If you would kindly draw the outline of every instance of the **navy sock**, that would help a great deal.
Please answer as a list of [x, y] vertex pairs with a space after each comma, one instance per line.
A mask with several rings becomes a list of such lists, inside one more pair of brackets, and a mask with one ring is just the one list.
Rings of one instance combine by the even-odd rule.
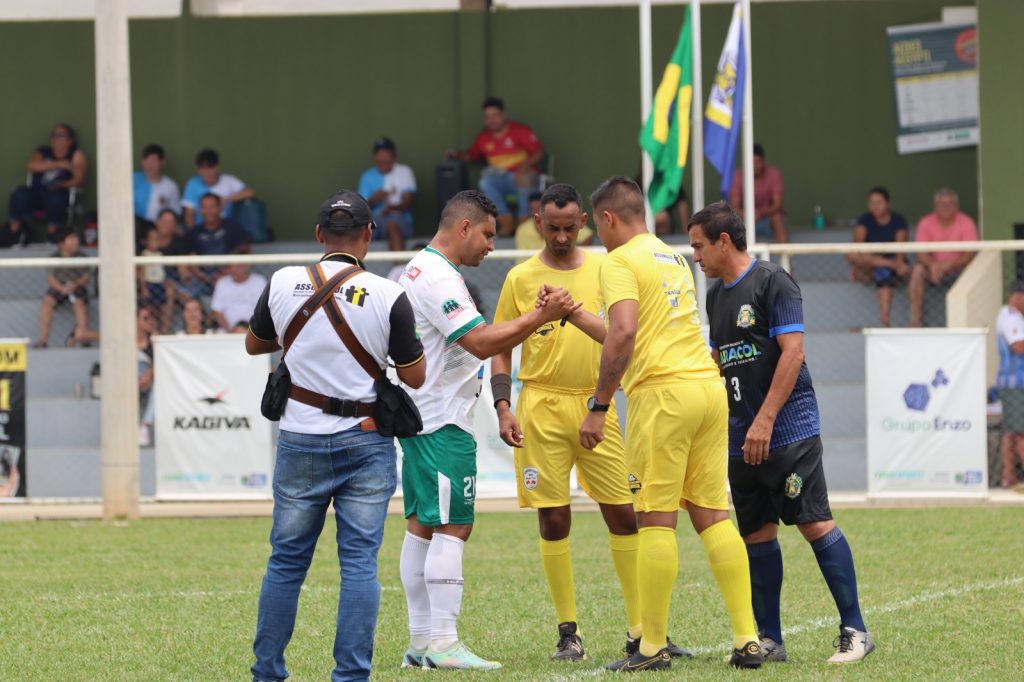
[[811, 547], [814, 552], [822, 574], [832, 594], [839, 612], [842, 625], [848, 626], [860, 631], [866, 631], [859, 606], [856, 577], [853, 558], [849, 544], [840, 529], [836, 527], [824, 536], [811, 543]]
[[773, 541], [746, 545], [750, 568], [753, 609], [760, 633], [782, 644], [780, 612], [780, 599], [783, 580], [783, 561], [780, 546], [777, 539]]

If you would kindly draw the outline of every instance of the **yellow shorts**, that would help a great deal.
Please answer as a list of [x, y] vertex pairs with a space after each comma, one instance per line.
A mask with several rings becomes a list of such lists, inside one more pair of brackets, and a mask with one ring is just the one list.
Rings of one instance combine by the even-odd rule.
[[673, 381], [642, 384], [629, 394], [626, 427], [626, 461], [630, 479], [636, 478], [634, 504], [637, 512], [659, 511], [666, 512], [685, 507], [687, 500], [698, 506], [727, 511], [728, 413], [727, 394], [720, 378], [700, 381]]
[[520, 393], [516, 413], [524, 438], [523, 447], [514, 450], [519, 502], [521, 507], [542, 508], [570, 505], [570, 471], [575, 464], [580, 485], [591, 498], [602, 504], [630, 504], [633, 500], [628, 486], [621, 432], [614, 404], [607, 414], [604, 441], [594, 450], [584, 449], [579, 442], [579, 428], [588, 413], [586, 403], [591, 393], [583, 394], [559, 391], [527, 383]]

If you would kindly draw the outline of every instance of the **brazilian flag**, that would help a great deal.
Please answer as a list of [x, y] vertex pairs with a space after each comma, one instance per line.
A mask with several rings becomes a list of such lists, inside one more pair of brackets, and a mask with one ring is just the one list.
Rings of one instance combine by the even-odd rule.
[[677, 43], [669, 63], [666, 67], [655, 95], [651, 112], [640, 134], [639, 143], [652, 159], [654, 172], [648, 191], [648, 200], [653, 211], [657, 212], [668, 208], [676, 201], [686, 165], [689, 138], [692, 95], [692, 61], [690, 9], [687, 7]]

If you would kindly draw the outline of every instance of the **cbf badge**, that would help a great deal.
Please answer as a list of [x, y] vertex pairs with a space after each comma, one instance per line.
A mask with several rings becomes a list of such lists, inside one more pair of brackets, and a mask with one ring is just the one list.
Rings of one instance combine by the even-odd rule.
[[795, 473], [791, 473], [785, 481], [784, 493], [787, 498], [794, 499], [798, 497], [802, 490], [803, 482], [801, 477]]
[[537, 468], [531, 467], [525, 467], [523, 470], [523, 482], [525, 489], [532, 490], [537, 487], [539, 480], [539, 473]]
[[642, 486], [640, 481], [636, 475], [632, 473], [628, 475], [628, 483], [631, 493], [635, 495], [641, 490]]
[[741, 328], [749, 328], [755, 324], [755, 317], [753, 309], [750, 304], [745, 304], [741, 306], [738, 315], [736, 325]]

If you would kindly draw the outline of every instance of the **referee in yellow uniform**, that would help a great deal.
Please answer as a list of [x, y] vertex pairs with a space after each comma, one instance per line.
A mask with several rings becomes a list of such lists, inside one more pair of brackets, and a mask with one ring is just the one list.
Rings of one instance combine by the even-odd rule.
[[607, 667], [624, 672], [670, 668], [666, 633], [671, 594], [678, 568], [676, 529], [678, 509], [684, 507], [701, 539], [733, 625], [733, 667], [759, 668], [763, 661], [752, 612], [749, 568], [744, 543], [728, 515], [727, 481], [728, 407], [724, 384], [702, 336], [692, 274], [686, 260], [646, 229], [643, 193], [629, 177], [611, 177], [590, 196], [599, 237], [610, 252], [599, 275], [608, 318], [607, 332], [587, 317], [584, 326], [594, 338], [604, 338], [600, 369], [590, 410], [580, 427], [580, 442], [586, 449], [599, 447], [612, 431], [605, 411], [621, 381], [628, 398], [626, 433], [626, 461], [639, 525], [638, 580], [643, 635], [637, 652]]
[[[571, 523], [569, 477], [574, 464], [582, 487], [599, 505], [608, 529], [612, 556], [625, 601], [628, 628], [627, 649], [637, 649], [641, 632], [637, 577], [637, 527], [623, 454], [623, 444], [613, 404], [608, 406], [611, 417], [604, 442], [594, 449], [581, 448], [575, 426], [585, 417], [597, 378], [600, 346], [575, 327], [555, 322], [542, 326], [523, 343], [518, 378], [524, 383], [514, 415], [511, 408], [511, 351], [492, 357], [492, 385], [501, 438], [514, 449], [520, 506], [538, 509], [542, 563], [559, 623], [559, 640], [553, 659], [582, 660], [585, 656], [577, 620], [569, 536]], [[568, 184], [555, 184], [542, 194], [540, 210], [534, 218], [545, 248], [510, 271], [504, 283], [495, 314], [496, 325], [533, 310], [543, 287], [566, 288], [594, 320], [603, 315], [598, 277], [604, 254], [587, 253], [577, 247], [577, 239], [586, 221], [579, 192]], [[682, 656], [690, 654], [670, 643], [672, 655]]]

